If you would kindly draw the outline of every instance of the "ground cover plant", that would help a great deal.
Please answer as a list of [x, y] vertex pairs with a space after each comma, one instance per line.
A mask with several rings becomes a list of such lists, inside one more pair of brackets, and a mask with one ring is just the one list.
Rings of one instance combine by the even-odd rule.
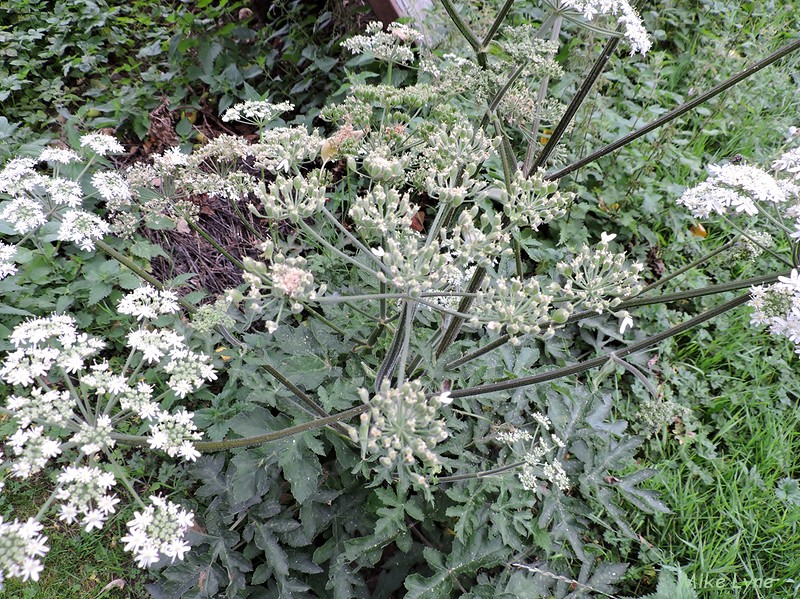
[[313, 116], [328, 94], [339, 86], [336, 76], [342, 61], [333, 47], [339, 31], [344, 31], [359, 14], [322, 3], [288, 0], [274, 3], [233, 1], [186, 3], [123, 2], [107, 1], [73, 2], [54, 0], [0, 1], [0, 101], [5, 122], [18, 125], [15, 137], [26, 142], [57, 134], [60, 126], [69, 121], [91, 130], [109, 127], [132, 143], [147, 141], [143, 151], [197, 140], [219, 127], [216, 117], [233, 103], [268, 92], [278, 99], [291, 98], [300, 110]]
[[[261, 100], [233, 106], [222, 118], [257, 126], [256, 140], [225, 135], [188, 154], [172, 148], [121, 173], [108, 168], [103, 155], [121, 150], [107, 135], [75, 138], [84, 155], [51, 148], [34, 160], [8, 163], [1, 176], [8, 199], [1, 207], [17, 248], [3, 247], [7, 280], [30, 276], [31, 260], [99, 249], [119, 261], [90, 283], [79, 280], [106, 318], [23, 320], [10, 334], [2, 375], [13, 389], [8, 469], [27, 478], [48, 453], [73, 466], [52, 477], [63, 520], [98, 529], [117, 504], [108, 487], [127, 486], [129, 497], [152, 501], [137, 508], [122, 542], [142, 566], [172, 561], [153, 596], [500, 596], [625, 594], [637, 585], [624, 582], [625, 562], [650, 548], [638, 532], [645, 514], [665, 514], [670, 508], [645, 484], [655, 472], [635, 465], [651, 433], [622, 420], [613, 406], [619, 373], [651, 393], [650, 428], [664, 432], [686, 413], [651, 382], [635, 352], [682, 333], [748, 300], [745, 294], [678, 319], [662, 308], [643, 308], [643, 318], [658, 324], [656, 336], [631, 333], [633, 308], [764, 284], [754, 295], [756, 319], [792, 340], [797, 280], [793, 253], [796, 157], [789, 151], [772, 165], [775, 177], [746, 163], [712, 167], [709, 180], [675, 196], [701, 220], [713, 212], [728, 219], [735, 235], [691, 265], [702, 264], [725, 251], [766, 251], [771, 273], [751, 281], [670, 296], [640, 296], [672, 278], [626, 256], [620, 238], [534, 166], [548, 153], [537, 133], [545, 125], [555, 141], [563, 107], [543, 94], [560, 73], [555, 43], [541, 41], [530, 25], [502, 29], [502, 13], [481, 41], [448, 3], [449, 13], [477, 53], [415, 59], [412, 27], [373, 28], [346, 44], [349, 50], [379, 59], [355, 75], [347, 99], [322, 111], [330, 125], [322, 132], [280, 121], [294, 106]], [[160, 249], [140, 238], [126, 242], [141, 226], [190, 230], [243, 273], [244, 285], [201, 307], [202, 289], [180, 299], [147, 271]], [[38, 524], [7, 523], [4, 533], [18, 551], [4, 565], [6, 576], [37, 578], [45, 549]], [[203, 197], [228, 202], [240, 216], [250, 251], [236, 255], [203, 228]], [[556, 39], [564, 22], [586, 25], [592, 4], [573, 3], [574, 11], [538, 14], [544, 32]], [[71, 500], [78, 463], [96, 474], [90, 503]], [[643, 53], [649, 42], [631, 11], [620, 13], [633, 49]], [[758, 217], [786, 235], [772, 248], [755, 224]], [[655, 592], [667, 596], [686, 580], [670, 581], [666, 569]], [[144, 474], [161, 462], [150, 449], [186, 463], [164, 462], [157, 478]], [[161, 512], [176, 514], [179, 527], [153, 524]], [[41, 412], [24, 396], [29, 386], [34, 397], [50, 396]], [[793, 496], [791, 481], [786, 480], [779, 500]], [[192, 321], [176, 318], [179, 300]], [[66, 292], [55, 311], [72, 307]], [[173, 490], [170, 500], [150, 493]]]

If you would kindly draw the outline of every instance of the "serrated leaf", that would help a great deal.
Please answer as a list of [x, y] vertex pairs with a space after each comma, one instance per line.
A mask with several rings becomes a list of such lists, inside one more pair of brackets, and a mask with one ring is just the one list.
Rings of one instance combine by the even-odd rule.
[[112, 293], [113, 287], [110, 285], [103, 283], [97, 282], [91, 286], [87, 302], [88, 305], [94, 305], [101, 301]]
[[406, 579], [405, 586], [408, 591], [404, 599], [449, 599], [456, 578], [463, 574], [474, 575], [482, 568], [492, 567], [505, 560], [510, 552], [498, 537], [487, 543], [482, 533], [472, 537], [470, 546], [466, 547], [456, 540], [445, 564], [441, 564], [441, 555], [437, 552], [429, 552], [426, 547], [425, 555], [429, 564], [435, 571], [434, 575], [426, 578], [418, 574], [413, 574]]
[[284, 476], [291, 486], [292, 494], [297, 502], [301, 504], [305, 502], [308, 497], [317, 491], [322, 470], [317, 456], [308, 447], [308, 439], [313, 444], [317, 443], [313, 437], [313, 433], [305, 433], [301, 435], [295, 435], [282, 444], [281, 450], [278, 454], [278, 463], [282, 467]]
[[289, 567], [286, 553], [282, 548], [269, 526], [262, 522], [255, 521], [251, 523], [254, 530], [254, 540], [256, 544], [264, 553], [264, 558], [266, 562], [279, 577], [286, 577], [289, 573]]

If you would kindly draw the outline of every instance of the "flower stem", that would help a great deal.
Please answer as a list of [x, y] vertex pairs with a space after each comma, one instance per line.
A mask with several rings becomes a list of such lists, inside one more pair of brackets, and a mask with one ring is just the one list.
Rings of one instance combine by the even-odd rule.
[[545, 177], [546, 180], [557, 180], [590, 163], [618, 149], [700, 105], [766, 67], [800, 48], [800, 38], [798, 38], [761, 60], [757, 62], [706, 92], [666, 113], [648, 124], [577, 161]]
[[519, 388], [553, 380], [576, 374], [604, 365], [610, 358], [610, 354], [613, 353], [619, 358], [641, 351], [714, 318], [719, 315], [743, 304], [751, 298], [748, 292], [735, 298], [684, 322], [643, 340], [621, 349], [597, 357], [564, 367], [533, 375], [451, 391], [451, 398], [469, 397]]

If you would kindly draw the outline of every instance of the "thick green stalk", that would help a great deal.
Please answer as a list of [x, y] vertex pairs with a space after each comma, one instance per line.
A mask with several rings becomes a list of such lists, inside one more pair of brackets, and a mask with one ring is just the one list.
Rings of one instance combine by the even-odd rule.
[[[620, 37], [613, 37], [608, 40], [589, 73], [582, 83], [553, 132], [550, 138], [535, 160], [526, 169], [525, 173], [528, 177], [534, 170], [543, 166], [552, 153], [596, 81], [605, 69], [619, 42]], [[617, 30], [621, 31], [622, 25]]]
[[[669, 303], [737, 290], [757, 285], [770, 284], [776, 282], [780, 276], [788, 276], [788, 271], [758, 277], [686, 291], [646, 298], [640, 298], [638, 295], [617, 305], [614, 309], [618, 310], [647, 305], [651, 305], [663, 303]], [[455, 368], [486, 354], [510, 341], [510, 335], [504, 334], [485, 346], [477, 349], [449, 363], [444, 367], [448, 370]], [[563, 325], [573, 324], [581, 320], [597, 316], [597, 311], [583, 311], [572, 314]]]
[[477, 54], [481, 54], [481, 46], [480, 42], [470, 28], [464, 21], [453, 5], [450, 0], [442, 0], [443, 6], [456, 27], [476, 53]]
[[520, 388], [577, 374], [604, 365], [610, 358], [611, 353], [621, 358], [656, 345], [662, 341], [681, 333], [743, 304], [749, 300], [750, 294], [744, 294], [717, 307], [703, 313], [685, 322], [626, 347], [579, 363], [537, 374], [494, 383], [490, 383], [469, 388], [453, 390], [450, 394], [451, 398], [469, 397]]
[[261, 435], [217, 442], [198, 442], [194, 444], [197, 450], [203, 452], [211, 452], [222, 451], [265, 444], [274, 441], [312, 430], [335, 424], [361, 414], [369, 408], [367, 403], [350, 409], [343, 412], [290, 427], [282, 430]]
[[622, 147], [655, 129], [682, 115], [728, 89], [743, 80], [748, 78], [757, 72], [800, 48], [800, 37], [772, 54], [735, 75], [705, 93], [701, 94], [689, 101], [659, 117], [650, 123], [579, 160], [545, 177], [546, 180], [557, 180], [570, 173]]

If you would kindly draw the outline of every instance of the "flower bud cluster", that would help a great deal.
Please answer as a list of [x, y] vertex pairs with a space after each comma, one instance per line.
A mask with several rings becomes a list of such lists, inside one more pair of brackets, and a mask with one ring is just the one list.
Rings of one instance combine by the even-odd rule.
[[449, 126], [438, 125], [428, 133], [427, 145], [421, 152], [421, 170], [427, 174], [422, 180], [440, 175], [448, 178], [454, 184], [460, 172], [469, 177], [474, 175], [482, 163], [495, 153], [495, 140], [487, 136], [481, 128], [476, 129], [466, 121]]
[[279, 175], [268, 187], [262, 182], [254, 190], [256, 196], [261, 202], [265, 217], [280, 220], [288, 220], [296, 223], [313, 215], [325, 205], [326, 199], [326, 184], [324, 175], [321, 171], [317, 170], [303, 176], [299, 175], [289, 178]]
[[279, 297], [285, 297], [292, 301], [303, 300], [314, 300], [317, 294], [313, 273], [303, 268], [307, 262], [302, 256], [286, 258], [279, 254], [272, 265], [269, 274], [272, 281], [273, 293]]
[[749, 304], [754, 310], [751, 316], [751, 323], [758, 326], [767, 325], [772, 334], [786, 337], [796, 345], [796, 353], [800, 354], [800, 271], [793, 269], [788, 277], [779, 277], [779, 282], [766, 287], [760, 286], [751, 288], [751, 299]]
[[495, 261], [497, 257], [513, 253], [510, 243], [511, 237], [508, 231], [503, 229], [501, 217], [497, 214], [482, 212], [479, 217], [479, 206], [473, 206], [460, 213], [457, 221], [450, 230], [441, 232], [442, 244], [457, 260], [459, 264], [465, 267], [474, 264], [488, 269]]
[[111, 449], [116, 443], [112, 436], [113, 429], [111, 423], [111, 418], [107, 415], [99, 415], [94, 423], [86, 422], [81, 422], [78, 427], [78, 431], [72, 436], [72, 440], [84, 455], [92, 455], [104, 450]]
[[191, 325], [194, 330], [201, 333], [208, 332], [219, 326], [228, 328], [234, 326], [235, 320], [227, 314], [230, 303], [223, 298], [219, 298], [212, 304], [205, 304], [199, 307], [191, 317]]
[[584, 245], [576, 256], [569, 261], [557, 263], [557, 270], [567, 280], [562, 286], [562, 296], [583, 305], [587, 310], [595, 310], [598, 314], [621, 303], [623, 298], [637, 294], [643, 287], [639, 274], [645, 267], [640, 263], [626, 264], [626, 257], [624, 253], [612, 253], [609, 249], [609, 243], [617, 235], [603, 233], [600, 241], [594, 249]]
[[321, 151], [324, 141], [317, 133], [309, 133], [305, 127], [280, 127], [261, 131], [259, 142], [250, 146], [248, 153], [253, 156], [253, 167], [262, 168], [274, 173], [282, 172], [287, 173], [302, 164], [312, 162]]
[[765, 250], [774, 247], [775, 243], [773, 237], [767, 232], [753, 231], [748, 233], [748, 237], [741, 237], [731, 249], [726, 259], [735, 262], [754, 262]]
[[528, 227], [536, 231], [541, 224], [546, 224], [564, 215], [570, 202], [574, 199], [574, 194], [568, 193], [563, 194], [557, 191], [558, 183], [544, 180], [544, 171], [541, 169], [527, 178], [518, 170], [508, 191], [503, 191], [502, 203], [504, 212], [511, 222], [519, 227]]
[[399, 239], [392, 237], [385, 240], [383, 247], [372, 248], [372, 252], [382, 263], [385, 270], [379, 271], [377, 277], [379, 281], [391, 284], [400, 292], [417, 299], [424, 292], [444, 288], [450, 280], [458, 277], [458, 268], [452, 264], [452, 256], [435, 241], [426, 246], [421, 236], [411, 233]]
[[[404, 383], [398, 388], [392, 388], [388, 380], [384, 380], [378, 393], [371, 397], [366, 389], [359, 389], [360, 398], [371, 407], [369, 411], [362, 414], [360, 431], [350, 430], [353, 440], [362, 444], [362, 457], [370, 456], [377, 457], [381, 466], [387, 469], [414, 470], [419, 460], [426, 469], [435, 473], [440, 469], [440, 461], [433, 449], [448, 437], [445, 420], [437, 419], [441, 412], [441, 408], [451, 402], [448, 393], [427, 397], [419, 380]], [[412, 478], [416, 483], [424, 482], [424, 478], [419, 475]]]
[[677, 418], [685, 419], [691, 414], [691, 410], [687, 407], [677, 404], [673, 401], [663, 397], [649, 397], [642, 402], [641, 407], [634, 416], [648, 435], [653, 435], [675, 422]]
[[546, 339], [554, 335], [554, 322], [550, 314], [553, 298], [542, 290], [537, 279], [532, 278], [522, 281], [517, 278], [500, 278], [493, 281], [489, 287], [481, 293], [476, 303], [476, 314], [470, 322], [473, 326], [484, 322], [488, 331], [498, 331], [504, 327], [506, 332], [511, 338], [511, 343], [519, 344], [518, 336], [532, 333]]
[[356, 196], [348, 213], [357, 227], [357, 231], [362, 238], [369, 241], [383, 239], [410, 231], [414, 216], [418, 212], [419, 206], [410, 203], [409, 194], [401, 194], [392, 188], [385, 188], [381, 185], [377, 185], [364, 196]]
[[552, 486], [562, 491], [567, 491], [571, 485], [567, 475], [560, 461], [552, 454], [561, 448], [565, 447], [565, 443], [553, 430], [552, 422], [545, 414], [535, 413], [534, 418], [540, 426], [534, 434], [527, 431], [513, 427], [506, 427], [495, 435], [498, 441], [509, 446], [514, 454], [520, 456], [523, 464], [518, 474], [518, 478], [525, 489], [534, 492], [539, 490], [540, 481], [547, 481]]
[[370, 152], [363, 160], [363, 165], [364, 169], [373, 180], [383, 182], [391, 182], [401, 180], [404, 176], [404, 167], [401, 159], [388, 157], [388, 149], [384, 149]]

